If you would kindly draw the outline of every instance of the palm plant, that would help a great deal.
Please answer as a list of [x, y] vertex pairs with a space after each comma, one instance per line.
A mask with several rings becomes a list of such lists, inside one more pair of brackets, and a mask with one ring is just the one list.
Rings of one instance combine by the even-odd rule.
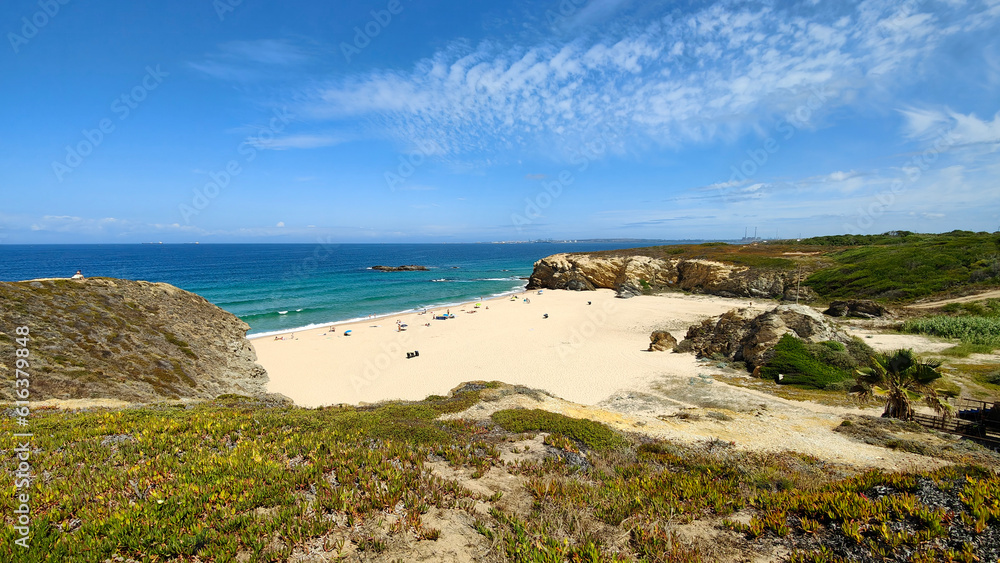
[[886, 398], [886, 406], [882, 416], [912, 421], [913, 411], [911, 401], [923, 397], [926, 404], [939, 414], [946, 416], [950, 413], [948, 405], [942, 401], [931, 384], [943, 375], [938, 371], [941, 362], [920, 362], [911, 349], [902, 349], [889, 353], [875, 353], [869, 357], [868, 366], [856, 371], [856, 383], [850, 391], [861, 401], [866, 402], [877, 396]]

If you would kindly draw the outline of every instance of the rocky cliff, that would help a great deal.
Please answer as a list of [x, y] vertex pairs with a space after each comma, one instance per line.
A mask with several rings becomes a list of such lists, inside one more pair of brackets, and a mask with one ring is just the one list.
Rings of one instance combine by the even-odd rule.
[[720, 355], [728, 360], [745, 362], [750, 369], [767, 363], [773, 355], [773, 349], [783, 335], [788, 334], [809, 342], [837, 341], [845, 344], [851, 342], [851, 337], [839, 329], [835, 324], [813, 309], [803, 305], [784, 304], [757, 316], [749, 309], [733, 309], [717, 318], [707, 319], [699, 324], [690, 326], [684, 338], [674, 349], [678, 352], [694, 352], [700, 357], [711, 357]]
[[[599, 288], [615, 289], [621, 297], [628, 297], [646, 292], [654, 292], [676, 289], [729, 297], [788, 298], [795, 300], [795, 272], [766, 268], [756, 268], [700, 259], [665, 259], [639, 255], [600, 257], [587, 254], [562, 254], [551, 255], [536, 262], [527, 289], [547, 288], [552, 289], [593, 290]], [[806, 301], [814, 297], [803, 289], [801, 300]]]
[[13, 399], [15, 369], [16, 327], [27, 327], [31, 400], [82, 398], [110, 398], [140, 402], [180, 398], [212, 398], [221, 394], [264, 395], [268, 375], [256, 362], [256, 353], [245, 335], [250, 326], [198, 296], [167, 284], [104, 278], [80, 280], [43, 280], [0, 284], [0, 399]]

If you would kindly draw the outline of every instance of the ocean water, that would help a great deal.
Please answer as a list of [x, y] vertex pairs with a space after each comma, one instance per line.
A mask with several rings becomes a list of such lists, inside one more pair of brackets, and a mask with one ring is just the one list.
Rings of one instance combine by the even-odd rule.
[[[522, 290], [536, 260], [557, 252], [582, 252], [634, 247], [634, 243], [537, 243], [529, 244], [222, 244], [104, 245], [0, 245], [0, 282], [47, 277], [69, 277], [80, 268], [85, 275], [165, 282], [200, 295], [250, 324], [250, 335], [262, 335], [394, 313], [448, 305]], [[382, 272], [369, 269], [376, 264], [392, 266], [416, 264], [428, 267], [428, 271]]]

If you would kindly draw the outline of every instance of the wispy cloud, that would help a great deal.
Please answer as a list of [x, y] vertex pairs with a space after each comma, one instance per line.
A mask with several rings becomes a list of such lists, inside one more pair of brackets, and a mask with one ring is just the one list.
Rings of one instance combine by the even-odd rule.
[[201, 60], [187, 63], [190, 68], [214, 78], [229, 81], [246, 82], [282, 76], [279, 70], [299, 66], [311, 59], [306, 51], [294, 44], [283, 40], [265, 39], [254, 41], [234, 41], [221, 44], [216, 52], [208, 54]]
[[302, 149], [325, 147], [335, 145], [344, 142], [344, 138], [330, 135], [320, 135], [299, 134], [269, 139], [265, 139], [258, 137], [251, 137], [250, 142], [258, 148], [273, 150]]
[[[506, 149], [563, 151], [591, 140], [613, 137], [627, 149], [651, 145], [678, 146], [735, 137], [794, 111], [818, 91], [826, 101], [821, 112], [857, 102], [858, 92], [876, 85], [887, 89], [907, 80], [923, 59], [947, 38], [1000, 17], [976, 3], [970, 8], [935, 6], [935, 13], [923, 12], [920, 5], [873, 0], [842, 10], [821, 10], [809, 6], [737, 8], [719, 3], [694, 14], [630, 27], [593, 38], [560, 43], [553, 40], [526, 46], [506, 46], [487, 41], [474, 47], [458, 40], [409, 70], [377, 70], [335, 79], [314, 90], [300, 112], [312, 118], [340, 120], [369, 118], [372, 130], [402, 142], [414, 139], [434, 140], [447, 154], [492, 153]], [[602, 2], [612, 9], [620, 2]]]
[[992, 150], [1000, 149], [1000, 112], [996, 113], [991, 120], [978, 118], [975, 114], [963, 114], [945, 108], [943, 109], [910, 109], [900, 110], [905, 118], [905, 133], [912, 139], [927, 140], [933, 137], [948, 137], [950, 148], [960, 148], [978, 145], [993, 145]]

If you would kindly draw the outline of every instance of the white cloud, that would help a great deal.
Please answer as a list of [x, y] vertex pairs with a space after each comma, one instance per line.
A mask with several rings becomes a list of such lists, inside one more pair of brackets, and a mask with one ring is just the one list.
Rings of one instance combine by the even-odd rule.
[[279, 228], [281, 228], [285, 227], [285, 223], [283, 221], [279, 221], [275, 226]]
[[950, 144], [958, 147], [981, 144], [1000, 144], [1000, 112], [994, 115], [992, 120], [979, 119], [975, 114], [964, 114], [946, 109], [916, 109], [900, 110], [906, 120], [904, 127], [909, 138], [927, 139], [933, 136], [942, 136], [950, 139]]
[[[998, 18], [989, 14], [923, 13], [921, 4], [909, 3], [903, 7], [881, 0], [870, 0], [857, 5], [849, 14], [826, 15], [815, 8], [733, 8], [717, 4], [688, 16], [649, 25], [610, 30], [596, 39], [579, 39], [566, 43], [552, 39], [532, 45], [507, 47], [489, 41], [474, 47], [458, 41], [416, 64], [412, 70], [376, 70], [333, 80], [314, 91], [299, 113], [319, 119], [369, 118], [372, 130], [403, 143], [415, 138], [435, 141], [447, 155], [493, 152], [507, 148], [569, 152], [602, 136], [612, 152], [653, 144], [671, 146], [730, 138], [797, 111], [817, 92], [823, 92], [821, 107], [809, 109], [814, 118], [853, 101], [857, 90], [877, 84], [887, 88], [910, 79], [913, 69], [947, 37], [961, 32], [973, 19]], [[934, 115], [911, 111], [914, 134], [929, 126]], [[603, 3], [612, 8], [619, 2]]]

